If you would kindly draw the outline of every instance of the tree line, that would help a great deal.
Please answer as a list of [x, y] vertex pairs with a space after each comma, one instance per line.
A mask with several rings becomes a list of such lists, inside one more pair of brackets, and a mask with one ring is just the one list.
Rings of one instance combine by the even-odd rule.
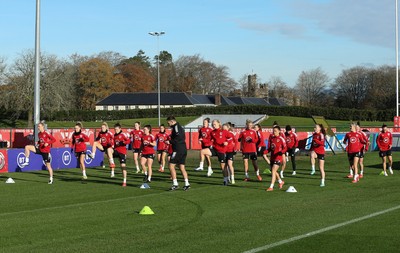
[[[181, 56], [174, 60], [172, 55], [166, 51], [161, 51], [159, 56], [151, 58], [140, 49], [135, 56], [129, 57], [124, 56], [116, 52], [108, 51], [89, 56], [74, 54], [64, 59], [51, 54], [41, 53], [41, 105], [43, 113], [52, 113], [57, 111], [80, 110], [92, 110], [97, 102], [114, 92], [146, 92], [157, 91], [157, 60], [160, 66], [161, 92], [186, 92], [190, 91], [196, 94], [211, 94], [236, 95], [247, 96], [247, 74], [236, 81], [230, 76], [229, 68], [206, 60], [199, 55]], [[382, 66], [371, 68], [356, 66], [342, 71], [336, 78], [332, 79], [320, 68], [313, 69], [301, 72], [294, 87], [289, 87], [280, 76], [274, 76], [261, 85], [267, 86], [269, 96], [283, 99], [288, 105], [317, 106], [330, 106], [359, 109], [373, 109], [378, 110], [395, 107], [395, 67], [389, 66]], [[24, 51], [8, 66], [5, 58], [0, 57], [0, 106], [6, 110], [14, 111], [14, 117], [18, 118], [22, 113], [28, 113], [28, 118], [32, 118], [33, 106], [34, 62], [34, 51]]]

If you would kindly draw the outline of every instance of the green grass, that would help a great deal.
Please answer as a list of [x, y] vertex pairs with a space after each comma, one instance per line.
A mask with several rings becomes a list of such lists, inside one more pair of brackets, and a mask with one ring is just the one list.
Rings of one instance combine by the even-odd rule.
[[[190, 151], [188, 159], [188, 167], [192, 188], [187, 193], [181, 190], [174, 192], [166, 191], [170, 185], [169, 175], [156, 172], [150, 190], [139, 189], [143, 175], [130, 173], [127, 188], [121, 188], [121, 173], [114, 179], [109, 178], [109, 170], [101, 168], [88, 169], [89, 181], [81, 183], [79, 169], [55, 171], [55, 185], [47, 185], [47, 173], [43, 171], [27, 173], [16, 173], [0, 176], [0, 217], [2, 221], [0, 243], [0, 252], [211, 252], [240, 252], [269, 244], [400, 205], [399, 171], [395, 171], [395, 175], [387, 177], [380, 176], [380, 161], [376, 152], [367, 154], [365, 176], [358, 184], [353, 184], [344, 176], [348, 173], [345, 155], [327, 155], [326, 162], [327, 179], [325, 188], [319, 188], [319, 175], [310, 176], [308, 156], [298, 156], [298, 176], [290, 176], [291, 168], [288, 164], [285, 189], [292, 184], [299, 193], [287, 193], [277, 189], [273, 192], [266, 192], [271, 177], [265, 174], [263, 182], [243, 182], [243, 168], [239, 155], [235, 162], [237, 185], [227, 187], [221, 186], [222, 176], [216, 168], [212, 178], [206, 178], [205, 173], [192, 171], [198, 164], [197, 151]], [[276, 252], [398, 252], [398, 233], [400, 209], [389, 213], [271, 249]], [[137, 213], [146, 205], [150, 206], [156, 215], [142, 216]], [[3, 183], [9, 175], [15, 179], [15, 184]], [[128, 163], [129, 172], [133, 172], [132, 159]], [[395, 152], [394, 160], [399, 160], [400, 156]], [[262, 163], [263, 170], [266, 165]]]

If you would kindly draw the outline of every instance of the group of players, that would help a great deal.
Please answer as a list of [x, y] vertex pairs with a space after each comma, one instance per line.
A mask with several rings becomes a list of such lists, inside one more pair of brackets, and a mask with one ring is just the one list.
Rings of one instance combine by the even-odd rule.
[[[127, 186], [127, 175], [126, 164], [128, 143], [132, 145], [133, 155], [137, 174], [142, 170], [145, 183], [151, 183], [153, 161], [156, 157], [160, 165], [159, 172], [164, 172], [167, 158], [171, 174], [172, 184], [170, 190], [175, 190], [179, 188], [176, 173], [176, 165], [181, 170], [185, 184], [183, 188], [186, 192], [190, 187], [188, 176], [185, 167], [187, 152], [186, 146], [185, 131], [172, 115], [166, 119], [172, 132], [168, 135], [164, 125], [160, 125], [160, 131], [154, 137], [151, 132], [151, 125], [146, 125], [141, 129], [140, 122], [136, 122], [133, 130], [129, 133], [123, 132], [120, 123], [114, 124], [114, 134], [111, 133], [106, 122], [102, 123], [100, 132], [93, 144], [91, 153], [87, 154], [86, 150], [89, 137], [81, 131], [83, 127], [80, 122], [76, 123], [71, 141], [82, 172], [83, 181], [87, 179], [85, 164], [86, 155], [94, 160], [97, 149], [107, 155], [112, 177], [115, 177], [115, 165], [114, 158], [118, 158], [123, 174], [123, 187]], [[264, 139], [261, 126], [249, 120], [246, 121], [246, 128], [240, 132], [239, 137], [235, 138], [234, 125], [229, 122], [223, 124], [217, 119], [213, 120], [210, 127], [210, 119], [206, 117], [203, 121], [203, 125], [199, 130], [199, 141], [201, 145], [200, 158], [200, 164], [196, 171], [204, 171], [204, 161], [208, 164], [207, 177], [212, 175], [211, 157], [216, 156], [222, 172], [224, 185], [235, 184], [234, 169], [234, 158], [238, 148], [242, 154], [245, 176], [244, 180], [249, 182], [249, 160], [251, 160], [258, 181], [262, 181], [257, 160], [261, 156], [270, 167], [271, 183], [266, 191], [272, 191], [277, 180], [280, 190], [285, 183], [283, 179], [287, 161], [291, 160], [293, 170], [292, 175], [296, 175], [296, 162], [295, 158], [298, 151], [298, 138], [289, 124], [283, 132], [278, 124], [274, 123], [272, 133], [269, 137], [267, 146]], [[350, 173], [347, 177], [352, 179], [352, 183], [357, 183], [364, 175], [363, 157], [369, 146], [369, 139], [358, 123], [351, 123], [350, 131], [346, 135], [343, 142], [346, 146], [350, 168]], [[28, 166], [31, 152], [41, 155], [49, 173], [49, 184], [53, 184], [53, 171], [51, 165], [50, 147], [55, 141], [54, 137], [45, 130], [44, 123], [38, 124], [39, 138], [37, 145], [26, 145], [25, 150], [25, 163], [21, 166]], [[311, 175], [315, 175], [315, 164], [317, 159], [321, 177], [320, 187], [325, 187], [325, 130], [322, 125], [316, 124], [313, 132], [310, 148]], [[377, 139], [377, 144], [379, 148], [379, 155], [382, 159], [384, 176], [388, 176], [385, 163], [389, 163], [388, 172], [393, 175], [391, 150], [392, 144], [392, 135], [384, 124], [382, 130]]]

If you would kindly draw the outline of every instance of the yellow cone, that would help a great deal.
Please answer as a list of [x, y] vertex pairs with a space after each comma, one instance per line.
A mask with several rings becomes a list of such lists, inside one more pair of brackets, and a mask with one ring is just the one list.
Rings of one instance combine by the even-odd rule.
[[150, 207], [148, 206], [144, 206], [143, 209], [138, 213], [141, 215], [153, 215], [154, 213]]

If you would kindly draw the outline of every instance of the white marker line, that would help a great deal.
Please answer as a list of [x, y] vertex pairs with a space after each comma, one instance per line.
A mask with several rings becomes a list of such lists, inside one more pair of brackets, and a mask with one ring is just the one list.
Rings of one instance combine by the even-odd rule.
[[377, 212], [364, 216], [354, 219], [341, 223], [324, 228], [311, 232], [301, 235], [290, 238], [270, 244], [266, 245], [256, 248], [243, 252], [244, 253], [254, 253], [267, 250], [275, 247], [279, 246], [299, 240], [319, 234], [332, 230], [345, 226], [362, 221], [368, 219], [394, 211], [398, 209], [400, 209], [400, 205], [394, 207]]

